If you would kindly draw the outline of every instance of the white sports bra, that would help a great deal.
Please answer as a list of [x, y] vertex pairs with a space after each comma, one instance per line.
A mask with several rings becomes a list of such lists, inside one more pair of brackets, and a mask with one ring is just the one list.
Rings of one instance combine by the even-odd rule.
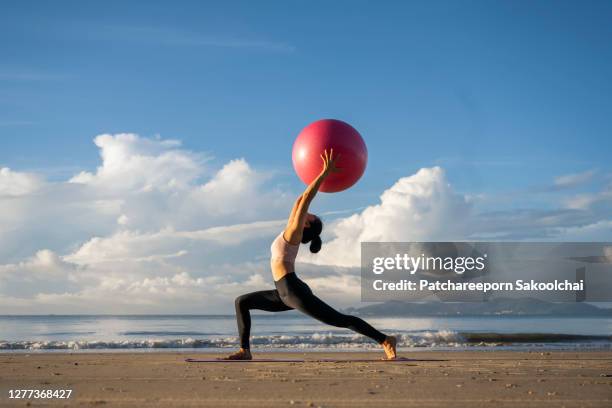
[[283, 235], [284, 231], [283, 231], [274, 240], [271, 245], [271, 261], [280, 261], [284, 263], [294, 265], [298, 252], [299, 248], [299, 244], [292, 244], [286, 241]]

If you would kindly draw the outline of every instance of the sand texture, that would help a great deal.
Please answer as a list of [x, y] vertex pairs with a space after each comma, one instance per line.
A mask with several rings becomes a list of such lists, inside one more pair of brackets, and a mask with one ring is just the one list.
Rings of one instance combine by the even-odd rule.
[[[591, 351], [575, 352], [458, 351], [454, 352], [422, 351], [402, 354], [415, 360], [392, 364], [373, 362], [314, 362], [319, 358], [359, 359], [380, 357], [380, 353], [255, 353], [258, 358], [306, 359], [305, 363], [186, 363], [183, 359], [215, 357], [219, 354], [195, 353], [59, 353], [0, 354], [0, 406], [92, 406], [177, 407], [181, 406], [206, 407], [458, 407], [612, 407], [612, 352]], [[8, 399], [8, 389], [67, 389], [73, 389], [71, 398], [62, 400]]]

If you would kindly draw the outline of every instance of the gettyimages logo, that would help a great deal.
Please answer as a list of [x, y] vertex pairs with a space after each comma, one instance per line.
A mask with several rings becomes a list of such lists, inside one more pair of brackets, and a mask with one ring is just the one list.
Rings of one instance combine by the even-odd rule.
[[457, 274], [462, 274], [467, 271], [483, 271], [486, 267], [485, 262], [487, 257], [486, 253], [481, 256], [475, 257], [457, 257], [425, 256], [425, 254], [415, 257], [406, 253], [402, 254], [396, 254], [395, 257], [377, 257], [373, 259], [372, 273], [377, 274], [381, 274], [387, 270], [403, 270], [413, 275], [420, 270], [425, 271], [431, 271], [438, 270], [451, 271]]
[[361, 261], [362, 301], [407, 300], [424, 300], [433, 297], [447, 301], [485, 301], [493, 297], [528, 297], [557, 302], [596, 301], [612, 301], [612, 244], [608, 243], [463, 242], [377, 242], [362, 243]]

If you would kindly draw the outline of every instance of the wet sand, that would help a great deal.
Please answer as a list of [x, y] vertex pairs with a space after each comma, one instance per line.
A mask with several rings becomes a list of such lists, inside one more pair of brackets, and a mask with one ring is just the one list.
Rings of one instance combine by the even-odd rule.
[[[305, 363], [185, 363], [185, 358], [215, 358], [220, 354], [202, 353], [60, 353], [0, 354], [0, 406], [92, 406], [177, 407], [181, 406], [216, 407], [467, 407], [612, 407], [612, 352], [590, 351], [572, 352], [459, 351], [451, 352], [421, 351], [402, 354], [415, 360], [396, 363], [374, 362], [316, 362], [311, 360], [326, 358], [349, 359], [379, 358], [381, 353], [256, 353], [257, 358], [305, 359]], [[8, 389], [73, 389], [71, 398], [51, 400], [32, 399], [8, 400]]]

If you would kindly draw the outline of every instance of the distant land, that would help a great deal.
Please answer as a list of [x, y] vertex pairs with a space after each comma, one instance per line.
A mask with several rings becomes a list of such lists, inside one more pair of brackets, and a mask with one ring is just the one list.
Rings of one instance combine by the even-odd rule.
[[514, 299], [506, 298], [496, 298], [486, 302], [417, 302], [389, 301], [357, 308], [348, 308], [344, 312], [362, 316], [387, 316], [400, 317], [423, 316], [556, 316], [612, 316], [612, 309], [604, 309], [588, 303], [557, 303], [529, 298]]

